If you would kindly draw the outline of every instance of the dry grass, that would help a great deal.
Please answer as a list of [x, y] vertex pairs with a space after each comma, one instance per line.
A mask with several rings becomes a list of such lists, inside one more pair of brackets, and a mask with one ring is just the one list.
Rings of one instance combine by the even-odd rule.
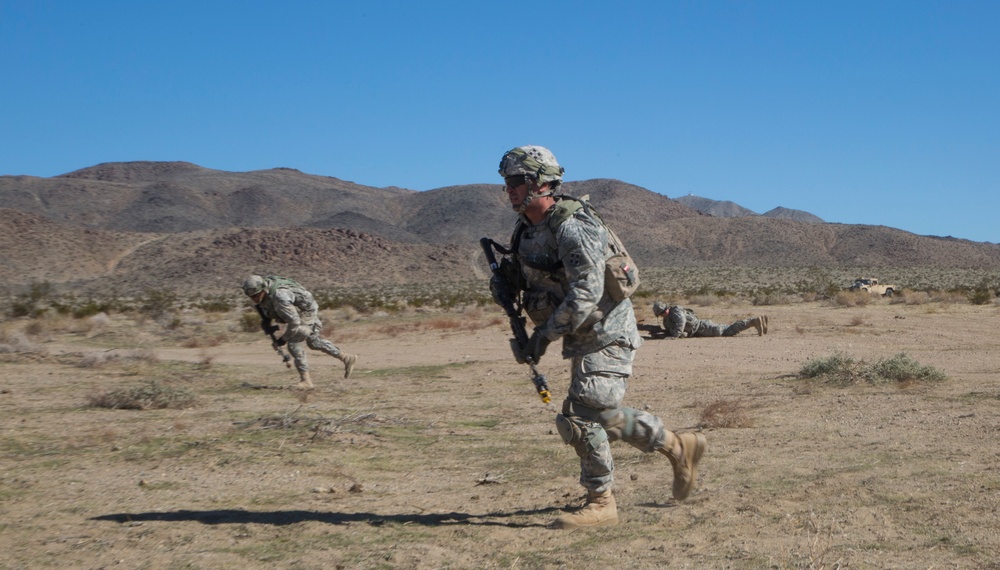
[[[4, 456], [13, 467], [0, 485], [12, 568], [113, 566], [245, 568], [575, 568], [594, 567], [781, 568], [990, 567], [998, 542], [991, 526], [996, 511], [995, 470], [982, 451], [981, 435], [991, 433], [998, 395], [995, 339], [989, 332], [999, 310], [956, 306], [939, 309], [940, 315], [904, 305], [849, 309], [818, 303], [767, 310], [782, 326], [766, 337], [644, 344], [627, 401], [656, 411], [673, 427], [698, 426], [711, 431], [698, 485], [689, 501], [670, 502], [670, 463], [621, 443], [614, 446], [620, 524], [596, 532], [553, 532], [543, 527], [580, 493], [578, 459], [551, 425], [554, 411], [538, 403], [523, 366], [512, 363], [505, 344], [509, 331], [499, 309], [473, 320], [493, 327], [470, 335], [433, 322], [463, 322], [468, 312], [369, 316], [357, 323], [339, 323], [344, 334], [368, 339], [366, 366], [341, 390], [337, 363], [317, 360], [316, 391], [248, 389], [242, 382], [287, 389], [296, 379], [276, 361], [261, 333], [232, 333], [209, 371], [196, 368], [201, 350], [179, 348], [178, 336], [150, 322], [145, 329], [120, 320], [111, 333], [93, 341], [69, 334], [55, 338], [60, 348], [103, 350], [114, 343], [157, 347], [163, 357], [144, 378], [128, 379], [113, 368], [75, 368], [70, 360], [22, 358], [5, 370]], [[842, 387], [790, 378], [810, 354], [829, 354], [848, 343], [873, 362], [886, 350], [906, 350], [955, 374], [948, 383], [898, 381], [890, 387], [859, 384]], [[196, 408], [136, 411], [80, 407], [88, 386], [129, 388], [147, 379], [197, 392]], [[554, 389], [565, 391], [567, 369], [554, 355], [543, 365]], [[402, 339], [383, 337], [376, 329], [391, 324], [410, 326]], [[871, 327], [846, 327], [855, 312], [864, 312]], [[224, 330], [239, 319], [236, 311], [213, 325]], [[750, 313], [756, 310], [743, 306], [714, 312]], [[444, 364], [469, 353], [469, 362]]]
[[846, 307], [854, 307], [865, 306], [871, 303], [873, 299], [873, 295], [863, 291], [842, 291], [837, 293], [832, 302], [837, 306]]
[[111, 350], [87, 353], [79, 362], [79, 366], [83, 368], [101, 368], [113, 364], [129, 364], [154, 363], [158, 360], [155, 352], [149, 349], [132, 349], [130, 350]]
[[[739, 400], [731, 399], [720, 399], [711, 402], [704, 406], [700, 415], [699, 427], [704, 429], [711, 428], [746, 428], [753, 427], [753, 422], [749, 415], [746, 404]], [[702, 407], [699, 403], [695, 407]]]
[[182, 409], [191, 407], [195, 404], [196, 397], [194, 393], [186, 389], [167, 386], [155, 381], [149, 381], [139, 386], [99, 392], [88, 395], [87, 400], [89, 405], [93, 407], [115, 409], [143, 410], [156, 409]]

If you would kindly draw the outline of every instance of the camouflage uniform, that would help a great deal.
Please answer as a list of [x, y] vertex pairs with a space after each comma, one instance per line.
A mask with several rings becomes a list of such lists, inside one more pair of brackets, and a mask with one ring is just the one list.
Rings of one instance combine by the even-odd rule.
[[494, 267], [491, 290], [501, 306], [513, 291], [519, 293], [522, 307], [536, 326], [525, 347], [512, 343], [517, 360], [535, 365], [549, 342], [563, 338], [563, 357], [571, 360], [571, 385], [555, 424], [562, 440], [573, 447], [580, 459], [580, 483], [587, 491], [586, 503], [580, 510], [560, 516], [552, 523], [553, 528], [568, 529], [609, 525], [618, 523], [616, 502], [612, 490], [614, 466], [609, 444], [620, 439], [645, 452], [660, 452], [670, 460], [674, 475], [672, 494], [679, 501], [689, 496], [697, 477], [696, 465], [708, 446], [703, 434], [669, 432], [654, 414], [621, 406], [636, 350], [641, 344], [633, 308], [625, 289], [605, 283], [605, 271], [617, 276], [618, 269], [627, 269], [629, 286], [634, 285], [634, 269], [623, 266], [619, 259], [621, 246], [586, 203], [553, 194], [561, 184], [564, 171], [547, 148], [525, 145], [506, 152], [499, 169], [511, 207], [520, 214], [511, 243], [513, 265], [506, 259]]
[[673, 338], [706, 337], [733, 336], [757, 324], [759, 317], [754, 317], [740, 320], [728, 325], [717, 324], [708, 319], [699, 319], [692, 309], [679, 306], [671, 306], [667, 312], [662, 314], [663, 324], [667, 337]]
[[[357, 356], [345, 354], [331, 342], [321, 337], [323, 326], [318, 314], [318, 306], [311, 293], [293, 280], [276, 276], [263, 277], [251, 276], [246, 283], [264, 281], [256, 288], [264, 294], [258, 305], [265, 319], [277, 321], [286, 325], [283, 333], [279, 340], [282, 345], [286, 343], [295, 365], [304, 383], [311, 385], [307, 355], [304, 347], [323, 352], [345, 363], [345, 378], [350, 374]], [[245, 284], [244, 288], [246, 292], [249, 286]]]
[[645, 452], [659, 451], [667, 437], [663, 422], [648, 412], [622, 407], [627, 380], [631, 373], [635, 351], [641, 344], [632, 304], [629, 298], [615, 304], [604, 291], [605, 260], [609, 255], [607, 230], [591, 215], [582, 209], [555, 228], [550, 227], [551, 212], [541, 224], [533, 225], [522, 215], [519, 219], [522, 228], [516, 255], [526, 285], [523, 295], [524, 308], [537, 327], [535, 332], [550, 340], [563, 339], [562, 356], [571, 360], [572, 377], [569, 393], [557, 418], [557, 426], [565, 441], [574, 447], [580, 459], [581, 473], [580, 484], [588, 490], [600, 493], [610, 489], [613, 481], [614, 464], [609, 443], [620, 439]]

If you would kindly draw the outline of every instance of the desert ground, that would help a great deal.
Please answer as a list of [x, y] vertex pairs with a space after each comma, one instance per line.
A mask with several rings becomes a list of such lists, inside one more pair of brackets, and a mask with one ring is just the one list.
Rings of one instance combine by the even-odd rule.
[[[1000, 568], [1000, 337], [996, 334], [1000, 306], [929, 301], [917, 304], [880, 301], [853, 307], [819, 301], [760, 306], [725, 301], [697, 308], [699, 315], [722, 323], [760, 313], [769, 315], [770, 332], [760, 338], [752, 329], [732, 338], [647, 340], [639, 351], [625, 404], [655, 412], [673, 430], [703, 430], [709, 443], [696, 492], [682, 503], [670, 498], [671, 472], [667, 458], [615, 443], [618, 526], [562, 532], [546, 527], [562, 510], [583, 504], [576, 454], [557, 436], [552, 418], [567, 388], [568, 370], [555, 344], [541, 362], [556, 400], [547, 406], [535, 395], [526, 367], [512, 361], [506, 319], [494, 306], [442, 311], [359, 314], [341, 309], [324, 314], [332, 341], [361, 357], [355, 375], [345, 381], [339, 361], [311, 352], [315, 391], [304, 393], [289, 389], [296, 381], [261, 334], [240, 330], [241, 309], [225, 313], [184, 312], [170, 324], [118, 314], [85, 318], [10, 319], [0, 324], [0, 540], [2, 568], [178, 568], [229, 569], [270, 568]], [[945, 374], [945, 381], [839, 384], [798, 377], [807, 361], [839, 354], [871, 362], [901, 353]], [[193, 396], [188, 408], [110, 409], [93, 405], [105, 394], [143, 386], [166, 387]], [[636, 307], [644, 326], [656, 323], [646, 299]]]

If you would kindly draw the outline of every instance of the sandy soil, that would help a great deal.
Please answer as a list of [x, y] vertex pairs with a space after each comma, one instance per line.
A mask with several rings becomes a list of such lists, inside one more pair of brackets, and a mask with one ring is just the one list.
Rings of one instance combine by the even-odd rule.
[[[28, 322], [4, 322], [8, 351], [0, 354], [0, 568], [1000, 568], [1000, 344], [997, 306], [879, 303], [854, 309], [815, 303], [765, 307], [772, 327], [764, 338], [751, 331], [726, 339], [650, 340], [640, 349], [626, 403], [654, 411], [673, 429], [704, 429], [710, 445], [697, 491], [683, 503], [670, 499], [671, 471], [665, 458], [615, 444], [619, 526], [568, 532], [545, 528], [562, 509], [581, 504], [576, 455], [554, 433], [553, 413], [534, 393], [525, 368], [513, 362], [506, 347], [507, 326], [495, 311], [377, 317], [337, 323], [334, 341], [362, 358], [354, 378], [343, 380], [340, 363], [315, 352], [312, 357], [317, 390], [307, 395], [284, 389], [296, 381], [260, 335], [232, 332], [236, 316], [185, 321], [186, 341], [150, 322], [135, 324], [122, 318], [84, 331], [54, 324], [16, 344]], [[836, 386], [795, 377], [804, 363], [838, 353], [873, 361], [902, 352], [947, 374], [947, 381], [929, 384]], [[152, 380], [196, 394], [196, 406], [190, 409], [112, 410], [88, 406], [88, 398], [108, 390], [134, 387]], [[559, 401], [566, 390], [567, 366], [552, 348], [541, 364]], [[700, 315], [723, 323], [761, 311], [759, 307], [718, 305], [699, 309]], [[704, 427], [707, 409], [728, 409], [729, 427]], [[648, 325], [655, 320], [645, 307], [639, 314]]]

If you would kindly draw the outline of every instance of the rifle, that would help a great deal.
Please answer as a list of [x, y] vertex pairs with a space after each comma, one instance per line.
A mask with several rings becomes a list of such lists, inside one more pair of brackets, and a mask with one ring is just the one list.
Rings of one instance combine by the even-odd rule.
[[[497, 292], [497, 296], [508, 317], [514, 337], [513, 341], [517, 343], [519, 350], [523, 353], [528, 344], [529, 339], [525, 326], [526, 319], [521, 314], [520, 307], [515, 307], [512, 292], [503, 287]], [[512, 252], [489, 238], [482, 237], [480, 243], [492, 272], [501, 283], [506, 283], [499, 271], [499, 266], [494, 253], [494, 248], [503, 255], [507, 255]], [[525, 357], [529, 365], [536, 390], [544, 403], [548, 403], [552, 400], [545, 376], [539, 372], [531, 357]]]
[[291, 368], [291, 356], [285, 352], [278, 346], [276, 336], [275, 338], [274, 330], [269, 327], [270, 319], [266, 317], [260, 305], [256, 304], [254, 306], [258, 313], [261, 319], [261, 326], [264, 331], [272, 340], [272, 346], [274, 349], [282, 359], [287, 368]]

